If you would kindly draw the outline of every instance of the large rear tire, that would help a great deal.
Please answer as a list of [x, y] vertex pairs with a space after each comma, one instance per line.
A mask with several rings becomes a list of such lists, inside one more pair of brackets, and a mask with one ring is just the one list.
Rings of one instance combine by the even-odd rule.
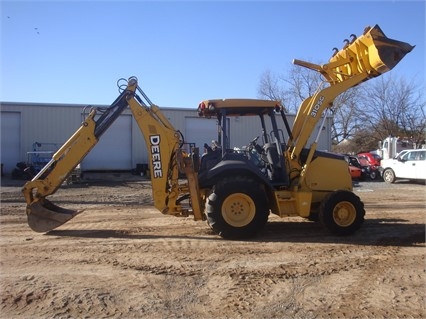
[[213, 230], [223, 238], [232, 239], [248, 238], [256, 235], [265, 225], [268, 219], [269, 214], [269, 210], [266, 193], [262, 185], [250, 178], [242, 176], [225, 178], [217, 183], [214, 187], [206, 203], [206, 213], [208, 223]]
[[340, 190], [331, 193], [325, 197], [320, 206], [320, 215], [319, 215], [321, 223], [332, 233], [336, 235], [348, 235], [352, 234], [359, 229], [364, 221], [365, 212], [364, 205], [361, 201], [360, 198], [350, 191]]

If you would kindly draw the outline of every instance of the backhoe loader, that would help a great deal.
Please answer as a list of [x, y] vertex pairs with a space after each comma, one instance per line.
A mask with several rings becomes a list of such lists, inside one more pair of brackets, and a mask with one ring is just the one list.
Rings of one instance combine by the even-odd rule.
[[[314, 70], [322, 76], [323, 82], [316, 92], [301, 103], [292, 127], [288, 123], [284, 109], [279, 101], [244, 99], [205, 100], [200, 103], [197, 110], [199, 116], [218, 119], [218, 148], [201, 156], [198, 147], [186, 152], [183, 147], [184, 137], [162, 113], [159, 107], [153, 104], [139, 86], [136, 77], [129, 78], [124, 86], [120, 85], [121, 93], [111, 106], [103, 110], [93, 109], [76, 132], [70, 138], [53, 156], [49, 163], [30, 181], [24, 185], [23, 192], [27, 205], [28, 224], [35, 232], [47, 232], [65, 223], [81, 212], [62, 208], [50, 202], [46, 197], [54, 193], [73, 170], [91, 150], [111, 124], [125, 109], [129, 107], [145, 139], [150, 160], [149, 165], [154, 206], [164, 214], [178, 216], [193, 216], [194, 220], [206, 220], [209, 226], [220, 236], [231, 239], [252, 237], [257, 234], [267, 222], [270, 212], [279, 216], [299, 216], [320, 222], [332, 233], [338, 235], [349, 235], [358, 230], [364, 221], [365, 210], [362, 201], [352, 191], [352, 183], [347, 163], [342, 156], [316, 150], [319, 132], [311, 146], [307, 143], [317, 124], [323, 123], [334, 99], [343, 92], [361, 83], [391, 70], [414, 47], [407, 43], [387, 38], [378, 25], [366, 28], [360, 37], [352, 35], [341, 50], [336, 50], [327, 64], [319, 65], [295, 59], [294, 64]], [[228, 125], [228, 119], [236, 116], [254, 116], [259, 119], [262, 129], [259, 135], [253, 139], [245, 149], [231, 147]], [[282, 121], [286, 132], [279, 128], [278, 121]]]

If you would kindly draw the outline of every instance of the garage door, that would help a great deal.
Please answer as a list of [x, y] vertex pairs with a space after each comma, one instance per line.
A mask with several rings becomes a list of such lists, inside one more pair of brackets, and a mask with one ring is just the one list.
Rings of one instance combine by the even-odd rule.
[[81, 169], [85, 171], [94, 170], [92, 171], [115, 170], [128, 170], [132, 169], [131, 135], [132, 119], [131, 115], [120, 115], [111, 126], [101, 137], [98, 143], [81, 163]]
[[185, 120], [185, 142], [190, 143], [195, 143], [199, 150], [202, 154], [204, 150], [203, 146], [205, 142], [210, 145], [212, 140], [217, 140], [217, 119], [212, 119], [198, 118], [186, 117]]
[[20, 130], [21, 120], [20, 113], [16, 112], [1, 112], [1, 162], [3, 165], [3, 172], [8, 175], [10, 175], [13, 169], [20, 160]]

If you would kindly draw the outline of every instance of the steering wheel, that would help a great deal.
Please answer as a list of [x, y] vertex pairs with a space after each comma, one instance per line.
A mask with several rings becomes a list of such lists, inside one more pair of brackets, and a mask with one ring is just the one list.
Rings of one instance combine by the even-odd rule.
[[251, 141], [249, 145], [251, 145], [249, 146], [253, 148], [260, 154], [262, 154], [263, 150], [261, 146], [257, 144], [257, 140], [261, 137], [259, 136], [256, 137]]
[[259, 136], [255, 137], [250, 143], [250, 145], [255, 146], [257, 144], [257, 140], [261, 137]]

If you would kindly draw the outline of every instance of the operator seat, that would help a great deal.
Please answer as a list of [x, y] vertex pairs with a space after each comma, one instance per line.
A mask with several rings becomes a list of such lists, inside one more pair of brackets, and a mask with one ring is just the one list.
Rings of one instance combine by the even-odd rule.
[[282, 155], [280, 157], [277, 147], [275, 143], [267, 143], [264, 145], [264, 149], [269, 165], [270, 163], [270, 169], [269, 176], [273, 184], [277, 184], [289, 186], [289, 177], [287, 173], [285, 164], [284, 159]]
[[207, 145], [206, 144], [204, 145], [207, 151], [201, 156], [200, 171], [203, 171], [208, 170], [215, 166], [218, 162], [220, 162], [222, 155], [222, 150], [219, 148], [214, 149], [214, 150], [210, 147], [206, 147]]

